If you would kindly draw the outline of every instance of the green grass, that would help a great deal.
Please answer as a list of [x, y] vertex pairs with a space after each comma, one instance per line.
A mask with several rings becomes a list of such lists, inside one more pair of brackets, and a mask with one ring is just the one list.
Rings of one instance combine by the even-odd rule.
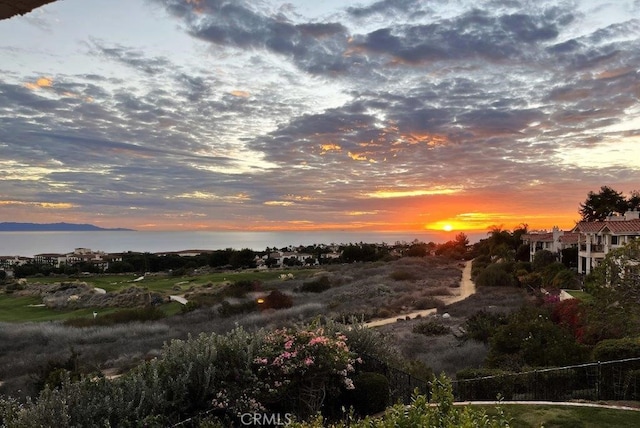
[[[61, 321], [72, 318], [92, 318], [94, 310], [101, 314], [116, 312], [120, 308], [86, 308], [66, 310], [55, 310], [50, 308], [38, 306], [30, 306], [41, 304], [41, 299], [38, 297], [17, 297], [10, 294], [0, 294], [0, 322], [30, 322]], [[167, 316], [171, 316], [180, 313], [182, 309], [182, 304], [175, 302], [170, 302], [157, 307]]]
[[[0, 322], [37, 322], [59, 320], [64, 320], [72, 317], [87, 316], [92, 316], [94, 308], [86, 308], [70, 310], [54, 310], [49, 308], [30, 306], [31, 305], [37, 305], [42, 303], [41, 299], [37, 297], [16, 297], [10, 294], [0, 294]], [[102, 307], [99, 311], [106, 311]]]
[[[142, 280], [134, 282], [139, 276], [135, 275], [99, 275], [77, 278], [51, 277], [36, 277], [27, 279], [28, 283], [40, 283], [47, 284], [64, 281], [80, 281], [104, 289], [108, 292], [116, 292], [133, 286], [144, 287], [151, 291], [168, 294], [179, 293], [190, 288], [211, 284], [220, 284], [226, 281], [233, 282], [244, 280], [270, 281], [276, 279], [282, 274], [292, 273], [298, 279], [307, 277], [318, 271], [313, 269], [302, 269], [298, 270], [258, 271], [249, 270], [238, 272], [219, 272], [205, 275], [178, 277], [149, 275]], [[178, 285], [180, 291], [174, 289]]]
[[593, 300], [593, 296], [590, 294], [584, 291], [578, 290], [566, 290], [568, 294], [572, 295], [571, 296], [580, 300], [587, 303], [591, 302]]
[[[35, 277], [27, 279], [28, 284], [49, 284], [59, 282], [71, 282], [76, 281], [85, 282], [95, 287], [104, 289], [109, 293], [117, 292], [134, 286], [146, 288], [150, 291], [160, 293], [165, 295], [180, 294], [190, 289], [210, 285], [221, 285], [226, 282], [234, 282], [244, 280], [253, 280], [265, 282], [276, 279], [282, 274], [292, 273], [296, 279], [307, 278], [318, 270], [312, 269], [260, 271], [222, 272], [197, 276], [179, 277], [147, 275], [142, 281], [132, 282], [140, 276], [134, 275], [99, 275], [77, 278], [55, 277]], [[28, 306], [42, 303], [41, 298], [37, 297], [26, 297], [0, 293], [0, 322], [38, 322], [58, 320], [64, 320], [77, 317], [91, 317], [94, 310], [104, 313], [116, 311], [118, 308], [88, 308], [69, 310], [56, 310], [44, 307]], [[181, 304], [174, 302], [159, 306], [161, 310], [168, 316], [174, 315], [181, 312]]]
[[[640, 411], [574, 406], [534, 405], [502, 405], [501, 407], [511, 420], [511, 427], [518, 428], [543, 427], [547, 428], [611, 428], [634, 427], [640, 426]], [[496, 414], [495, 407], [484, 407], [488, 414]]]

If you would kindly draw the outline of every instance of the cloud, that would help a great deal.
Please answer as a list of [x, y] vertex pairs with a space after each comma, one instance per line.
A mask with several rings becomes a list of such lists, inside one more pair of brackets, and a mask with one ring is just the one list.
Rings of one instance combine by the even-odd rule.
[[[485, 224], [463, 213], [484, 213], [509, 222], [543, 205], [574, 214], [582, 195], [606, 181], [629, 187], [640, 180], [640, 173], [629, 160], [636, 154], [640, 92], [638, 35], [637, 3], [623, 1], [601, 9], [583, 2], [457, 1], [380, 0], [348, 5], [309, 17], [277, 2], [153, 0], [175, 31], [191, 36], [192, 45], [174, 44], [170, 34], [150, 38], [136, 37], [136, 29], [82, 39], [78, 55], [92, 66], [60, 69], [61, 58], [42, 60], [41, 65], [21, 72], [0, 64], [0, 144], [8, 162], [0, 163], [3, 199], [71, 204], [73, 212], [99, 212], [117, 219], [123, 206], [141, 224], [169, 224], [173, 218], [221, 227], [309, 227], [316, 223], [370, 228], [388, 224], [416, 228], [439, 221], [437, 215], [468, 224]], [[2, 46], [12, 64], [29, 49]]]
[[29, 89], [36, 90], [42, 88], [48, 88], [52, 86], [53, 82], [51, 78], [47, 77], [40, 77], [42, 78], [38, 78], [35, 82], [29, 82], [25, 83], [25, 87]]

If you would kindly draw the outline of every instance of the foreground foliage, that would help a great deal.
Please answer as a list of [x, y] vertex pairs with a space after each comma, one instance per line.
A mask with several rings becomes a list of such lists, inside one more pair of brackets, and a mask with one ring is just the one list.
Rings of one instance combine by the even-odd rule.
[[433, 383], [433, 389], [430, 397], [423, 395], [414, 395], [411, 404], [407, 406], [400, 404], [388, 408], [382, 417], [368, 417], [355, 421], [351, 416], [347, 416], [345, 421], [334, 424], [326, 425], [322, 417], [317, 417], [314, 421], [299, 423], [294, 423], [289, 426], [296, 428], [320, 428], [326, 426], [337, 428], [349, 427], [354, 428], [409, 428], [422, 427], [459, 428], [484, 427], [488, 428], [509, 427], [509, 420], [498, 405], [494, 410], [493, 415], [489, 415], [484, 409], [476, 408], [469, 406], [454, 406], [451, 383], [443, 375]]
[[350, 376], [356, 369], [356, 351], [370, 351], [374, 357], [385, 359], [391, 354], [380, 341], [375, 332], [360, 326], [348, 327], [335, 323], [312, 323], [269, 332], [262, 329], [251, 333], [239, 327], [224, 335], [204, 333], [186, 340], [173, 340], [166, 344], [160, 357], [144, 362], [123, 376], [110, 380], [98, 375], [78, 377], [77, 373], [63, 370], [56, 372], [55, 382], [48, 382], [38, 397], [23, 402], [10, 398], [0, 398], [0, 426], [19, 427], [46, 426], [70, 427], [75, 426], [90, 427], [167, 426], [204, 411], [218, 410], [222, 420], [231, 421], [241, 413], [261, 411], [286, 412], [305, 417], [316, 413], [329, 395], [336, 397], [354, 386]]

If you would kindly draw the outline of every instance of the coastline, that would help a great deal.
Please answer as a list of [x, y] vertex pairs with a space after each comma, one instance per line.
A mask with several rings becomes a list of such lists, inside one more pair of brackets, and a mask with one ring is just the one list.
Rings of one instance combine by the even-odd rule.
[[[220, 250], [230, 248], [238, 250], [248, 248], [254, 251], [262, 251], [269, 247], [281, 248], [291, 246], [322, 244], [376, 243], [380, 244], [384, 243], [392, 245], [399, 241], [409, 243], [414, 241], [442, 243], [454, 238], [457, 233], [405, 232], [342, 232], [312, 231], [261, 232], [225, 231], [220, 232], [180, 231], [157, 232], [153, 231], [84, 231], [82, 232], [0, 232], [0, 256], [15, 256], [32, 257], [36, 254], [45, 253], [68, 253], [77, 248], [88, 248], [95, 251], [103, 251], [108, 253], [137, 252], [148, 252], [152, 253], [195, 249], [208, 250]], [[472, 243], [486, 236], [486, 232], [469, 234], [469, 241]]]

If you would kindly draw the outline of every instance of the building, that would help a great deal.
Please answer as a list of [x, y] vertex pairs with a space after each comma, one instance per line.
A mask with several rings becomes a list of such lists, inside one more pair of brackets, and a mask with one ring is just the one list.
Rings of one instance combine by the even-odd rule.
[[81, 264], [90, 264], [95, 266], [99, 269], [108, 269], [110, 263], [121, 261], [123, 260], [122, 254], [108, 254], [102, 251], [96, 251], [86, 248], [76, 248], [73, 252], [64, 254], [52, 253], [43, 253], [34, 255], [33, 262], [40, 265], [48, 265], [55, 268], [59, 268], [65, 265], [71, 266]]
[[615, 215], [607, 217], [604, 221], [584, 222], [586, 221], [579, 222], [572, 231], [579, 234], [578, 269], [580, 273], [587, 274], [601, 262], [609, 251], [621, 247], [635, 239], [640, 239], [640, 212], [635, 210], [624, 213], [624, 215]]
[[65, 254], [53, 253], [42, 253], [34, 255], [33, 260], [35, 264], [42, 265], [49, 265], [53, 267], [58, 268], [67, 262], [67, 257]]
[[19, 256], [0, 256], [0, 270], [4, 270], [7, 271], [11, 270], [16, 266], [20, 266], [31, 262], [32, 260], [31, 258]]
[[559, 261], [561, 258], [561, 251], [567, 248], [576, 247], [578, 243], [579, 234], [574, 231], [562, 231], [556, 226], [554, 226], [551, 232], [546, 231], [532, 231], [521, 236], [522, 242], [529, 244], [529, 260], [532, 261], [536, 252], [543, 250], [549, 251], [557, 255]]

